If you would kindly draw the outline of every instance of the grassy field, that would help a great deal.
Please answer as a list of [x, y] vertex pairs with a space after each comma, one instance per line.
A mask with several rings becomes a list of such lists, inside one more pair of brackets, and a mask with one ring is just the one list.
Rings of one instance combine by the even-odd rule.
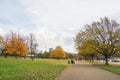
[[5, 58], [0, 58], [0, 80], [54, 80], [68, 65], [66, 60], [52, 60], [42, 59], [38, 59], [33, 61], [29, 60], [20, 60], [22, 59], [17, 60], [12, 58], [4, 59]]
[[101, 68], [109, 71], [120, 75], [120, 65], [103, 65], [105, 64], [94, 62], [96, 63], [93, 63], [91, 64], [97, 66]]

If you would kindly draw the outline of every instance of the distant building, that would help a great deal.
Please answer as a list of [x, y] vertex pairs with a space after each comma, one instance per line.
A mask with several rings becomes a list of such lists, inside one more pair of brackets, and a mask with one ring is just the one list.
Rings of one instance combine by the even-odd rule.
[[53, 51], [53, 48], [49, 48], [49, 52]]

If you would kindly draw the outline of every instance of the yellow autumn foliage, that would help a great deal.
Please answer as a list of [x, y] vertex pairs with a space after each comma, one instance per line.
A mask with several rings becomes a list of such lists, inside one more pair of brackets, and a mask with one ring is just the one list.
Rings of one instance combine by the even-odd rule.
[[94, 50], [93, 46], [95, 45], [95, 41], [93, 40], [88, 40], [84, 42], [82, 46], [79, 50], [79, 54], [83, 55], [84, 56], [88, 55], [86, 56], [95, 55], [97, 54], [96, 50]]
[[50, 53], [50, 57], [53, 58], [58, 59], [62, 59], [66, 58], [66, 54], [63, 50], [61, 46], [58, 46], [54, 49], [56, 50], [54, 50]]
[[4, 53], [9, 54], [20, 55], [18, 56], [26, 55], [28, 52], [28, 50], [23, 39], [23, 38], [18, 35], [14, 33], [10, 33], [12, 34], [6, 39], [4, 44], [5, 46]]

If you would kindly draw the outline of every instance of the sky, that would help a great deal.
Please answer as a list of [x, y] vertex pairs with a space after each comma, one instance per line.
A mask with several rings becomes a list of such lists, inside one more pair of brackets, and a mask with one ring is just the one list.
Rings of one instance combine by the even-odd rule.
[[120, 0], [0, 0], [0, 35], [5, 35], [10, 31], [21, 32], [19, 33], [28, 35], [27, 34], [31, 33], [35, 34], [37, 42], [39, 45], [38, 49], [41, 51], [49, 50], [49, 48], [54, 48], [59, 45], [60, 46], [67, 52], [75, 53], [77, 52], [74, 47], [74, 39], [76, 35], [79, 31], [84, 29], [84, 25], [89, 24], [94, 21], [96, 21], [106, 16], [110, 18], [110, 19], [114, 19], [118, 21], [120, 21]]

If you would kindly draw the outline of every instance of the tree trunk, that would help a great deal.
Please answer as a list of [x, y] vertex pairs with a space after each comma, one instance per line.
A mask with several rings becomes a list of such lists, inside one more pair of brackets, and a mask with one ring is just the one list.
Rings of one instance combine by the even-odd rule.
[[90, 55], [90, 61], [93, 62], [94, 62], [94, 55]]
[[32, 60], [33, 62], [33, 57], [31, 58]]
[[108, 56], [105, 56], [105, 65], [109, 65], [108, 60]]
[[94, 61], [93, 57], [92, 59], [91, 59], [93, 63]]
[[31, 60], [33, 61], [34, 58], [32, 54], [31, 55]]
[[7, 54], [5, 54], [5, 58], [7, 59]]
[[15, 58], [18, 59], [18, 56], [16, 54]]
[[24, 56], [24, 59], [26, 59], [26, 56]]

